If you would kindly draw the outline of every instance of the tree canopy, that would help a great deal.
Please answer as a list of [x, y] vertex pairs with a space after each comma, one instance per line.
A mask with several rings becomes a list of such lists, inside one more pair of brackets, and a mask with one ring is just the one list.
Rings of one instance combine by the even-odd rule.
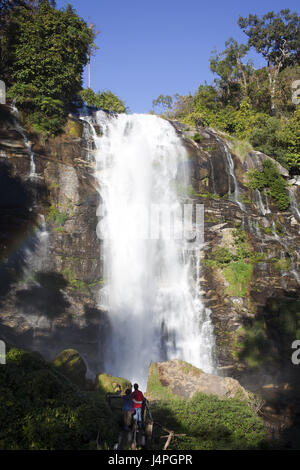
[[260, 18], [256, 15], [250, 15], [244, 18], [240, 16], [238, 24], [248, 37], [248, 43], [249, 47], [254, 47], [257, 52], [263, 56], [267, 63], [267, 68], [269, 79], [272, 111], [276, 109], [275, 98], [278, 73], [288, 66], [295, 65], [299, 62], [300, 56], [300, 18], [296, 12], [291, 13], [289, 9], [285, 9], [276, 14], [272, 11], [267, 13]]
[[91, 88], [86, 88], [88, 89], [84, 89], [80, 92], [80, 96], [83, 101], [87, 103], [88, 106], [93, 106], [97, 107], [113, 112], [120, 113], [124, 113], [128, 111], [123, 101], [109, 90], [104, 91], [95, 93]]
[[79, 17], [70, 5], [61, 10], [56, 9], [53, 2], [46, 0], [41, 0], [37, 2], [18, 2], [8, 8], [4, 5], [7, 18], [7, 41], [2, 50], [6, 58], [2, 73], [9, 87], [8, 98], [14, 99], [19, 107], [27, 114], [29, 123], [38, 131], [49, 133], [56, 133], [61, 127], [68, 107], [82, 87], [82, 75], [83, 69], [87, 62], [91, 47], [93, 47], [94, 33], [92, 29], [88, 27], [85, 21]]
[[[251, 14], [247, 17], [238, 19], [238, 23], [246, 35], [247, 42], [239, 44], [233, 37], [226, 40], [224, 51], [214, 51], [210, 61], [210, 68], [216, 77], [212, 85], [200, 84], [197, 91], [184, 96], [176, 94], [172, 97], [160, 95], [152, 104], [159, 104], [168, 118], [178, 119], [192, 126], [204, 125], [217, 128], [251, 144], [256, 149], [266, 153], [276, 159], [291, 172], [300, 174], [300, 150], [299, 141], [300, 135], [299, 104], [292, 97], [297, 94], [294, 86], [300, 75], [300, 17], [286, 8], [278, 13], [269, 12], [261, 17]], [[249, 58], [249, 51], [253, 47], [265, 60], [265, 65], [256, 70]]]

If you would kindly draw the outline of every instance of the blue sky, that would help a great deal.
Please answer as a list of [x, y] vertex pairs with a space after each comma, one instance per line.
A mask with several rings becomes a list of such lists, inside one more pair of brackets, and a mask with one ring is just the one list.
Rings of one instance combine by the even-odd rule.
[[[254, 13], [260, 15], [272, 10], [276, 12], [284, 8], [299, 12], [299, 0], [254, 0], [250, 3], [239, 0], [229, 0], [225, 2], [220, 0], [150, 0], [57, 0], [57, 8], [64, 7], [67, 3], [71, 3], [79, 15], [90, 23], [94, 23], [100, 32], [96, 41], [99, 48], [91, 60], [92, 74], [91, 86], [95, 91], [109, 89], [122, 98], [131, 111], [139, 113], [148, 112], [152, 107], [152, 100], [161, 94], [185, 94], [195, 91], [201, 82], [213, 82], [213, 76], [209, 69], [209, 58], [214, 47], [221, 52], [224, 48], [224, 42], [231, 36], [240, 42], [246, 42], [246, 37], [237, 24], [238, 17]], [[263, 59], [251, 53], [257, 67], [263, 65]], [[84, 86], [87, 86], [87, 71], [84, 73]]]

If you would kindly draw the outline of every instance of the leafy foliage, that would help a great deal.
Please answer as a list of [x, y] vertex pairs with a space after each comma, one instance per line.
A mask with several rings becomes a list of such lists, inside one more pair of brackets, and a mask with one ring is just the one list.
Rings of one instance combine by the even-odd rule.
[[152, 104], [153, 108], [157, 107], [161, 107], [164, 111], [169, 110], [171, 109], [173, 101], [173, 98], [169, 95], [164, 95], [160, 94], [156, 99], [152, 101]]
[[253, 368], [260, 367], [264, 364], [273, 364], [277, 370], [280, 365], [287, 371], [288, 366], [293, 367], [291, 360], [291, 345], [295, 338], [300, 338], [300, 304], [299, 299], [291, 297], [287, 298], [277, 298], [273, 297], [267, 300], [263, 316], [253, 318], [247, 322], [240, 332], [238, 352], [238, 358], [246, 362], [248, 366]]
[[97, 107], [113, 112], [120, 113], [124, 113], [128, 111], [123, 101], [109, 90], [104, 91], [95, 93], [91, 88], [81, 90], [80, 96], [83, 101], [87, 103], [88, 106], [93, 106]]
[[34, 8], [29, 5], [21, 6], [11, 9], [8, 20], [11, 33], [8, 51], [9, 58], [7, 65], [10, 89], [7, 94], [8, 98], [15, 99], [17, 104], [29, 117], [28, 121], [36, 131], [48, 134], [54, 134], [60, 130], [64, 122], [65, 111], [81, 88], [83, 67], [86, 65], [94, 37], [93, 30], [78, 16], [69, 4], [65, 10], [56, 10], [47, 0], [43, 0]]
[[280, 210], [285, 210], [289, 205], [289, 197], [285, 189], [286, 185], [286, 181], [280, 174], [275, 164], [269, 159], [265, 159], [262, 164], [264, 170], [260, 171], [256, 169], [249, 170], [248, 174], [249, 188], [261, 190], [266, 188], [271, 196], [275, 199], [278, 206]]
[[[228, 39], [222, 52], [215, 51], [210, 60], [210, 67], [216, 77], [214, 85], [200, 85], [196, 93], [183, 96], [176, 94], [172, 97], [160, 95], [160, 103], [167, 103], [164, 110], [169, 118], [180, 120], [189, 126], [209, 126], [225, 132], [244, 142], [246, 147], [250, 143], [255, 148], [278, 160], [281, 164], [294, 173], [300, 172], [299, 122], [299, 108], [292, 100], [292, 83], [299, 78], [300, 66], [299, 42], [300, 34], [300, 17], [286, 8], [278, 13], [268, 12], [260, 18], [256, 15], [240, 18], [238, 23], [248, 38], [247, 44], [240, 44], [233, 38]], [[248, 57], [248, 52], [252, 47], [265, 59], [265, 65], [256, 71]]]
[[117, 436], [118, 428], [111, 413], [101, 395], [96, 392], [82, 392], [50, 364], [46, 363], [38, 354], [12, 348], [7, 352], [7, 365], [0, 368], [0, 414], [2, 418], [2, 424], [0, 432], [0, 449], [5, 450], [62, 450], [96, 449], [95, 442], [99, 428], [106, 445], [111, 446]]
[[152, 406], [152, 413], [155, 420], [159, 422], [164, 423], [165, 427], [173, 430], [179, 434], [186, 434], [186, 436], [178, 437], [174, 437], [169, 445], [170, 450], [205, 450], [238, 449], [248, 449], [263, 448], [266, 444], [266, 434], [262, 420], [256, 416], [253, 410], [245, 403], [236, 399], [220, 399], [215, 396], [198, 393], [189, 401], [174, 398], [159, 402], [155, 402]]
[[224, 268], [223, 271], [224, 278], [228, 281], [229, 285], [226, 290], [229, 295], [234, 296], [245, 297], [248, 291], [253, 269], [253, 265], [249, 263], [244, 262], [243, 260], [240, 260], [232, 263]]

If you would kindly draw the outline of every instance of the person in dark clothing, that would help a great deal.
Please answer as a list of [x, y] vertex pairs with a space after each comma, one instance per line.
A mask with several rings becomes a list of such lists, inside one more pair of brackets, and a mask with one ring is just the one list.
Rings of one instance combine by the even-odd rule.
[[131, 396], [131, 390], [127, 389], [124, 396], [122, 397], [123, 401], [124, 422], [124, 429], [128, 431], [130, 426], [132, 422], [132, 415], [134, 410], [132, 397]]

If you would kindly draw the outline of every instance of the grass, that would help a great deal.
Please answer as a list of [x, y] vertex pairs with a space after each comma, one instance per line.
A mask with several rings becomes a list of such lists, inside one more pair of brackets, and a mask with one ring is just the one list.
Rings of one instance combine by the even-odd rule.
[[67, 281], [70, 288], [74, 290], [86, 290], [88, 289], [104, 283], [104, 280], [102, 279], [89, 283], [85, 282], [81, 280], [77, 279], [73, 271], [69, 268], [64, 268], [61, 273]]
[[232, 152], [238, 156], [241, 162], [244, 162], [246, 156], [253, 148], [251, 144], [247, 141], [242, 141], [234, 137], [230, 139], [231, 141], [230, 147]]
[[159, 372], [157, 367], [155, 363], [151, 363], [149, 369], [148, 381], [147, 386], [147, 399], [149, 396], [149, 398], [157, 400], [172, 400], [174, 396], [168, 388], [163, 386], [160, 381], [159, 376]]
[[289, 258], [281, 258], [283, 259], [279, 259], [275, 260], [275, 269], [279, 271], [289, 271], [291, 267], [291, 262]]
[[[189, 401], [178, 399], [173, 399], [168, 401], [153, 403], [151, 407], [154, 420], [164, 424], [166, 428], [174, 430], [178, 434], [185, 434], [185, 436], [178, 437], [174, 437], [171, 442], [169, 448], [171, 450], [201, 450], [260, 449], [266, 447], [266, 432], [262, 421], [255, 413], [248, 404], [237, 399], [219, 399], [217, 396], [198, 393]], [[157, 448], [161, 448], [161, 441], [159, 433], [155, 441]]]
[[58, 207], [53, 204], [50, 207], [48, 216], [48, 220], [53, 223], [60, 227], [62, 227], [66, 224], [65, 223], [69, 216], [69, 214], [65, 212], [61, 212]]
[[252, 275], [253, 269], [253, 264], [247, 263], [243, 260], [238, 260], [240, 261], [233, 262], [228, 266], [222, 269], [223, 274], [225, 278], [229, 285], [226, 289], [226, 292], [231, 296], [245, 297], [247, 295]]
[[248, 295], [253, 271], [253, 264], [264, 261], [266, 257], [265, 253], [251, 251], [246, 232], [239, 228], [232, 230], [233, 246], [229, 248], [225, 246], [220, 246], [213, 251], [210, 259], [203, 260], [203, 264], [209, 267], [213, 267], [220, 268], [225, 279], [229, 285], [226, 289], [226, 293], [231, 296], [244, 297]]
[[202, 144], [203, 138], [204, 140], [203, 135], [202, 137], [199, 133], [195, 133], [192, 137], [192, 138], [195, 142], [200, 144], [201, 142]]
[[97, 379], [97, 384], [96, 386], [98, 390], [107, 393], [116, 393], [120, 391], [124, 394], [125, 394], [126, 389], [130, 388], [131, 390], [132, 386], [132, 385], [129, 380], [128, 380], [124, 378], [111, 376], [112, 375], [105, 373], [101, 373], [103, 374], [98, 374]]

